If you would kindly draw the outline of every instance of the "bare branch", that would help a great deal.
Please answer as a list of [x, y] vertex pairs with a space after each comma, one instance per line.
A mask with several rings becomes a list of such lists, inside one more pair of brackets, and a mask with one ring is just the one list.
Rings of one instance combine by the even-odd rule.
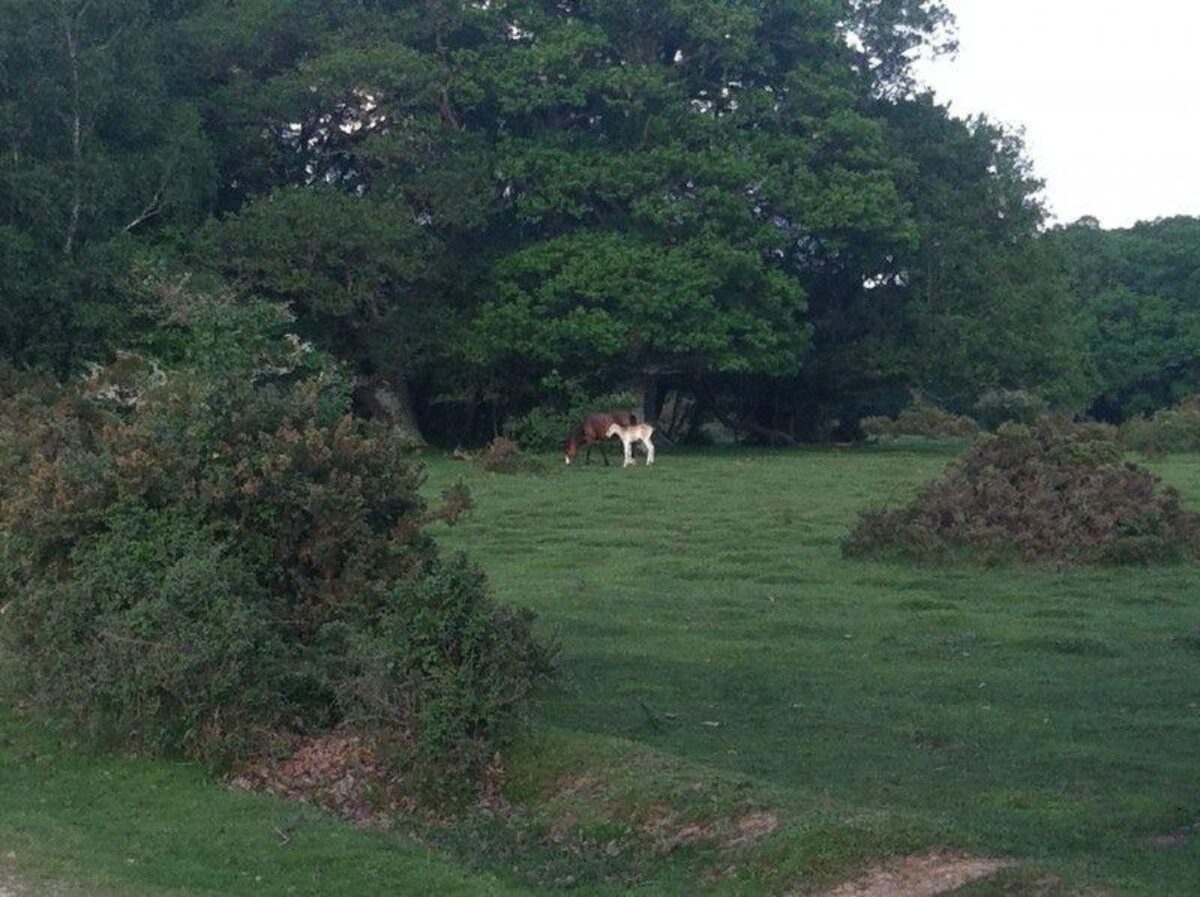
[[179, 158], [180, 152], [176, 152], [165, 169], [155, 192], [142, 211], [123, 227], [123, 232], [131, 232], [148, 220], [162, 213], [165, 208], [163, 198], [170, 181], [176, 169]]
[[77, 26], [92, 4], [93, 0], [85, 0], [76, 11], [73, 17]]
[[122, 228], [123, 232], [131, 232], [142, 224], [161, 213], [163, 209], [161, 202], [162, 191], [160, 190], [154, 196], [148, 205]]

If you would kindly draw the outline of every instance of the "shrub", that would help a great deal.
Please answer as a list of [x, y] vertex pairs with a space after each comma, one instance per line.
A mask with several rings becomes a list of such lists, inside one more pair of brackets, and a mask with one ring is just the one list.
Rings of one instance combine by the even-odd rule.
[[1171, 408], [1159, 411], [1150, 418], [1135, 418], [1125, 423], [1120, 430], [1121, 442], [1126, 448], [1151, 455], [1200, 451], [1200, 397], [1193, 397]]
[[545, 465], [537, 459], [527, 456], [516, 442], [503, 436], [494, 439], [476, 458], [478, 464], [489, 472], [509, 474], [532, 473], [545, 473]]
[[990, 562], [1012, 559], [1091, 563], [1146, 563], [1196, 557], [1200, 550], [1200, 517], [1183, 508], [1175, 490], [1160, 488], [1158, 480], [1145, 470], [1121, 461], [1122, 453], [1111, 428], [1096, 424], [1081, 425], [1046, 417], [1031, 428], [1010, 424], [965, 452], [941, 478], [925, 486], [910, 504], [896, 509], [865, 512], [842, 545], [846, 555], [896, 554], [924, 560], [972, 559]]
[[558, 412], [538, 407], [507, 422], [504, 428], [506, 440], [519, 447], [523, 446], [529, 450], [540, 452], [559, 451], [566, 436], [574, 424], [578, 422], [570, 412]]
[[1024, 390], [1014, 390], [998, 389], [986, 392], [981, 396], [976, 405], [977, 417], [981, 426], [988, 430], [995, 430], [1005, 423], [1016, 423], [1032, 426], [1046, 413], [1047, 403], [1042, 397]]
[[974, 420], [965, 416], [955, 415], [929, 403], [918, 401], [894, 418], [877, 416], [863, 419], [860, 425], [864, 433], [870, 438], [876, 440], [910, 437], [921, 437], [933, 439], [952, 438], [973, 438], [978, 432], [978, 427]]
[[69, 576], [33, 578], [13, 607], [9, 645], [26, 668], [27, 685], [44, 702], [86, 724], [92, 735], [158, 753], [182, 752], [205, 759], [242, 754], [251, 746], [255, 726], [279, 723], [278, 694], [284, 690], [282, 644], [260, 613], [270, 597], [244, 560], [226, 548], [213, 529], [181, 506], [158, 511], [130, 502], [113, 504], [102, 516], [100, 530], [80, 540], [71, 552]]
[[261, 749], [281, 734], [351, 727], [380, 747], [400, 769], [430, 781], [458, 781], [482, 765], [521, 722], [536, 683], [549, 672], [550, 652], [532, 636], [532, 614], [495, 603], [479, 573], [463, 558], [442, 558], [423, 526], [435, 517], [451, 522], [470, 505], [462, 486], [446, 491], [447, 507], [430, 510], [419, 495], [423, 472], [385, 429], [350, 417], [350, 380], [324, 357], [282, 333], [287, 321], [274, 307], [200, 299], [173, 310], [159, 344], [171, 358], [163, 367], [128, 357], [51, 398], [27, 390], [0, 396], [0, 453], [10, 465], [0, 492], [0, 574], [11, 600], [0, 630], [18, 687], [37, 707], [68, 714], [94, 734], [144, 750], [188, 755], [221, 764]]

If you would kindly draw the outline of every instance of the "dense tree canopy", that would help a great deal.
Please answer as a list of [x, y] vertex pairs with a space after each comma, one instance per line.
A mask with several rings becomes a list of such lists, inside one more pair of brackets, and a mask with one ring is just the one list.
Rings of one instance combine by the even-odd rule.
[[1179, 294], [1114, 273], [1088, 297], [1090, 262], [1064, 269], [1058, 254], [1091, 253], [1084, 237], [1043, 238], [1038, 189], [1018, 140], [991, 122], [959, 120], [921, 91], [910, 70], [915, 54], [953, 47], [953, 18], [937, 0], [556, 0], [407, 0], [172, 0], [0, 0], [0, 351], [18, 363], [68, 372], [119, 347], [142, 321], [131, 279], [149, 259], [224, 281], [236, 291], [290, 305], [305, 336], [407, 396], [425, 427], [444, 439], [473, 438], [508, 417], [571, 395], [638, 387], [652, 416], [668, 395], [690, 402], [693, 422], [713, 413], [744, 432], [787, 439], [853, 430], [859, 416], [894, 409], [913, 387], [962, 410], [989, 388], [1027, 388], [1069, 408], [1088, 404], [1099, 381], [1118, 404], [1129, 390], [1166, 395], [1145, 381], [1163, 358], [1131, 345], [1126, 360], [1099, 359], [1098, 343], [1123, 339], [1117, 280], [1138, 295], [1135, 314], [1187, 350]]
[[61, 371], [103, 350], [124, 327], [127, 312], [116, 295], [136, 237], [194, 228], [209, 212], [217, 174], [198, 106], [172, 90], [168, 25], [150, 0], [3, 0], [0, 4], [0, 236], [0, 347], [18, 362], [52, 364]]
[[1090, 218], [1051, 232], [1050, 239], [1060, 249], [1066, 268], [1070, 289], [1085, 324], [1085, 338], [1099, 381], [1090, 410], [1102, 419], [1116, 421], [1155, 411], [1200, 391], [1200, 219], [1172, 218], [1138, 225], [1126, 230], [1104, 231]]

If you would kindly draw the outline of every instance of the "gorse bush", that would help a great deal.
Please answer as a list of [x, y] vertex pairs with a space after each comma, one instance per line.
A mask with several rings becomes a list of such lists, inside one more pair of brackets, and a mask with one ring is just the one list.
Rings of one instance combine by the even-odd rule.
[[967, 451], [941, 478], [925, 486], [913, 501], [900, 509], [865, 512], [842, 545], [849, 556], [898, 554], [924, 560], [964, 559], [991, 562], [1009, 560], [1090, 563], [1148, 563], [1191, 558], [1200, 554], [1200, 517], [1184, 508], [1176, 491], [1160, 487], [1158, 480], [1142, 468], [1124, 462], [1112, 428], [1097, 424], [1082, 425], [1047, 417], [1030, 427], [1008, 424]]
[[1200, 397], [1193, 397], [1171, 408], [1162, 410], [1149, 418], [1134, 418], [1123, 424], [1120, 430], [1121, 443], [1128, 448], [1149, 455], [1200, 451]]
[[879, 416], [862, 419], [860, 426], [869, 438], [877, 440], [916, 436], [933, 439], [950, 438], [971, 438], [978, 433], [978, 425], [969, 417], [953, 414], [927, 402], [918, 401], [893, 418]]
[[252, 747], [256, 727], [279, 725], [278, 694], [285, 690], [283, 644], [261, 614], [270, 597], [246, 562], [222, 546], [219, 534], [184, 508], [154, 510], [129, 502], [112, 508], [97, 520], [103, 529], [81, 540], [71, 553], [69, 576], [32, 582], [13, 608], [13, 633], [19, 661], [27, 665], [25, 687], [56, 711], [66, 710], [97, 734], [157, 753], [183, 752], [208, 760], [245, 753]]
[[160, 753], [181, 753], [219, 764], [245, 756], [280, 736], [349, 726], [371, 737], [400, 769], [431, 781], [448, 781], [476, 770], [519, 725], [537, 681], [549, 672], [550, 653], [532, 635], [532, 614], [495, 603], [478, 571], [465, 558], [442, 558], [424, 525], [436, 517], [451, 521], [471, 504], [461, 488], [448, 489], [444, 508], [429, 509], [419, 494], [423, 473], [386, 430], [350, 417], [350, 380], [328, 359], [284, 333], [288, 320], [272, 306], [194, 298], [174, 304], [157, 339], [163, 366], [129, 356], [56, 394], [2, 378], [0, 455], [7, 465], [0, 514], [3, 586], [11, 599], [0, 629], [15, 685], [38, 707], [69, 714], [97, 737]]

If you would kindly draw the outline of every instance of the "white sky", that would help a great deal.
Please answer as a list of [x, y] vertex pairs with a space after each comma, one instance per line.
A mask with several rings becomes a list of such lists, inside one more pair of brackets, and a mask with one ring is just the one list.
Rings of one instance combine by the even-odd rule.
[[1038, 175], [1046, 181], [1046, 197], [1053, 216], [1062, 222], [1093, 214], [1106, 227], [1125, 227], [1138, 221], [1177, 214], [1200, 214], [1200, 0], [947, 0], [958, 18], [959, 54], [919, 66], [922, 77], [959, 116], [983, 112], [1008, 125], [1024, 127], [1027, 147]]

